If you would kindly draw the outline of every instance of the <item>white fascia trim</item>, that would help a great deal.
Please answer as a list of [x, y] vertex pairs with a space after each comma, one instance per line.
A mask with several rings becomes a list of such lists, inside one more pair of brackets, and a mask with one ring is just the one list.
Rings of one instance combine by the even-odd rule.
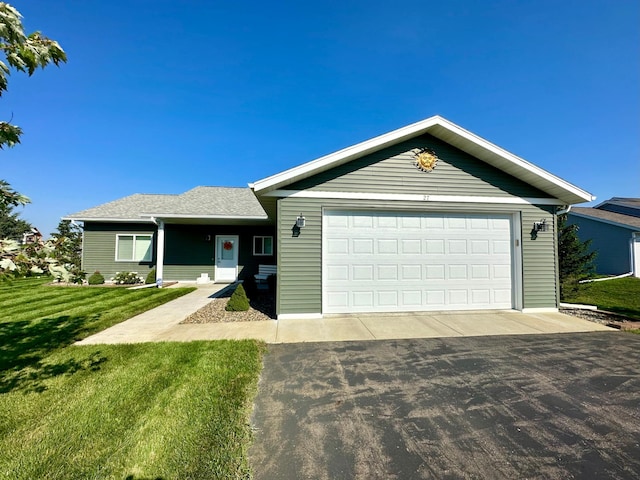
[[[619, 227], [638, 232], [640, 232], [640, 228], [635, 226], [625, 224], [588, 215], [579, 213], [572, 210], [570, 213], [571, 216], [574, 216], [603, 223], [608, 224]], [[609, 212], [612, 213], [617, 213], [615, 212]]]
[[172, 219], [215, 219], [246, 220], [268, 220], [269, 216], [240, 216], [218, 215], [187, 215], [165, 214], [161, 214], [155, 213], [153, 214], [140, 214], [141, 217]]
[[303, 177], [327, 166], [347, 161], [352, 158], [356, 158], [384, 146], [389, 146], [404, 140], [427, 132], [431, 127], [438, 125], [461, 138], [465, 139], [563, 189], [587, 201], [593, 201], [596, 197], [581, 189], [480, 137], [437, 115], [424, 120], [393, 131], [306, 163], [250, 184], [256, 193], [266, 189], [299, 177]]
[[545, 313], [557, 313], [559, 312], [558, 308], [550, 307], [540, 307], [538, 308], [523, 308], [521, 311], [526, 314]]
[[84, 218], [73, 217], [73, 218], [66, 217], [62, 217], [62, 220], [71, 220], [87, 222], [100, 222], [123, 223], [153, 223], [152, 219], [138, 218], [133, 219], [129, 218], [102, 218], [98, 217]]
[[328, 166], [343, 160], [362, 155], [374, 150], [383, 145], [390, 145], [407, 137], [418, 134], [432, 126], [440, 122], [437, 120], [445, 120], [438, 116], [434, 116], [424, 120], [376, 137], [308, 162], [255, 182], [252, 184], [255, 192], [260, 192], [260, 191], [287, 181], [293, 178], [302, 176], [313, 172], [323, 167]]
[[295, 313], [291, 314], [277, 314], [277, 320], [291, 320], [295, 319], [310, 320], [322, 319], [323, 315], [320, 313]]
[[440, 118], [441, 122], [439, 124], [453, 133], [472, 142], [501, 157], [558, 186], [582, 198], [586, 201], [592, 201], [596, 198], [589, 193], [552, 174], [521, 158], [484, 139], [473, 133], [443, 118]]
[[370, 193], [368, 192], [337, 192], [302, 190], [275, 190], [264, 195], [270, 197], [313, 198], [339, 199], [358, 200], [393, 201], [432, 202], [455, 203], [480, 203], [503, 204], [542, 205], [563, 205], [562, 200], [551, 198], [490, 197], [480, 196], [459, 196], [437, 195], [401, 194]]

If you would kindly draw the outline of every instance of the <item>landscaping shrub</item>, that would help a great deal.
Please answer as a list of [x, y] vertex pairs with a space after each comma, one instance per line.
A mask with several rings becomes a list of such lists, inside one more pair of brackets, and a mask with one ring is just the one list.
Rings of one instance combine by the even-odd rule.
[[247, 311], [250, 305], [245, 291], [242, 285], [243, 284], [239, 284], [231, 296], [225, 308], [226, 311]]
[[152, 284], [156, 283], [156, 270], [154, 267], [147, 275], [146, 277], [145, 284]]
[[103, 275], [98, 271], [95, 271], [88, 279], [88, 284], [91, 285], [100, 285], [105, 283], [105, 279]]
[[116, 272], [116, 276], [111, 279], [115, 284], [122, 285], [131, 285], [144, 282], [144, 279], [138, 275], [138, 272]]

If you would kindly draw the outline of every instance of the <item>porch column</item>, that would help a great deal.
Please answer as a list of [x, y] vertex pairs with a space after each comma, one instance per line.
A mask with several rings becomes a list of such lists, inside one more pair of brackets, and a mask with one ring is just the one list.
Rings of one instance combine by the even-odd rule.
[[[157, 220], [157, 241], [156, 250], [157, 254], [156, 269], [156, 281], [163, 279], [164, 255], [165, 239], [164, 222], [161, 220]], [[158, 286], [160, 289], [162, 285], [159, 284]]]

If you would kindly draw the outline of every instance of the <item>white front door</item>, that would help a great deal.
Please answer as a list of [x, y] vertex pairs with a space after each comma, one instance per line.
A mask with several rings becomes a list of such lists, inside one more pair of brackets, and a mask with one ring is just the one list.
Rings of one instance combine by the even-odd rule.
[[215, 277], [215, 282], [234, 282], [237, 278], [239, 240], [238, 236], [230, 235], [220, 235], [216, 237], [216, 249], [215, 256], [216, 260]]

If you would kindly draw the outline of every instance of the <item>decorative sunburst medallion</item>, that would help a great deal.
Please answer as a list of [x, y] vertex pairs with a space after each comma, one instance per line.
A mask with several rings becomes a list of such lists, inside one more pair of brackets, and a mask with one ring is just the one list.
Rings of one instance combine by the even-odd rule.
[[439, 159], [434, 151], [427, 147], [422, 148], [414, 150], [415, 166], [419, 169], [425, 172], [430, 172], [434, 170]]

